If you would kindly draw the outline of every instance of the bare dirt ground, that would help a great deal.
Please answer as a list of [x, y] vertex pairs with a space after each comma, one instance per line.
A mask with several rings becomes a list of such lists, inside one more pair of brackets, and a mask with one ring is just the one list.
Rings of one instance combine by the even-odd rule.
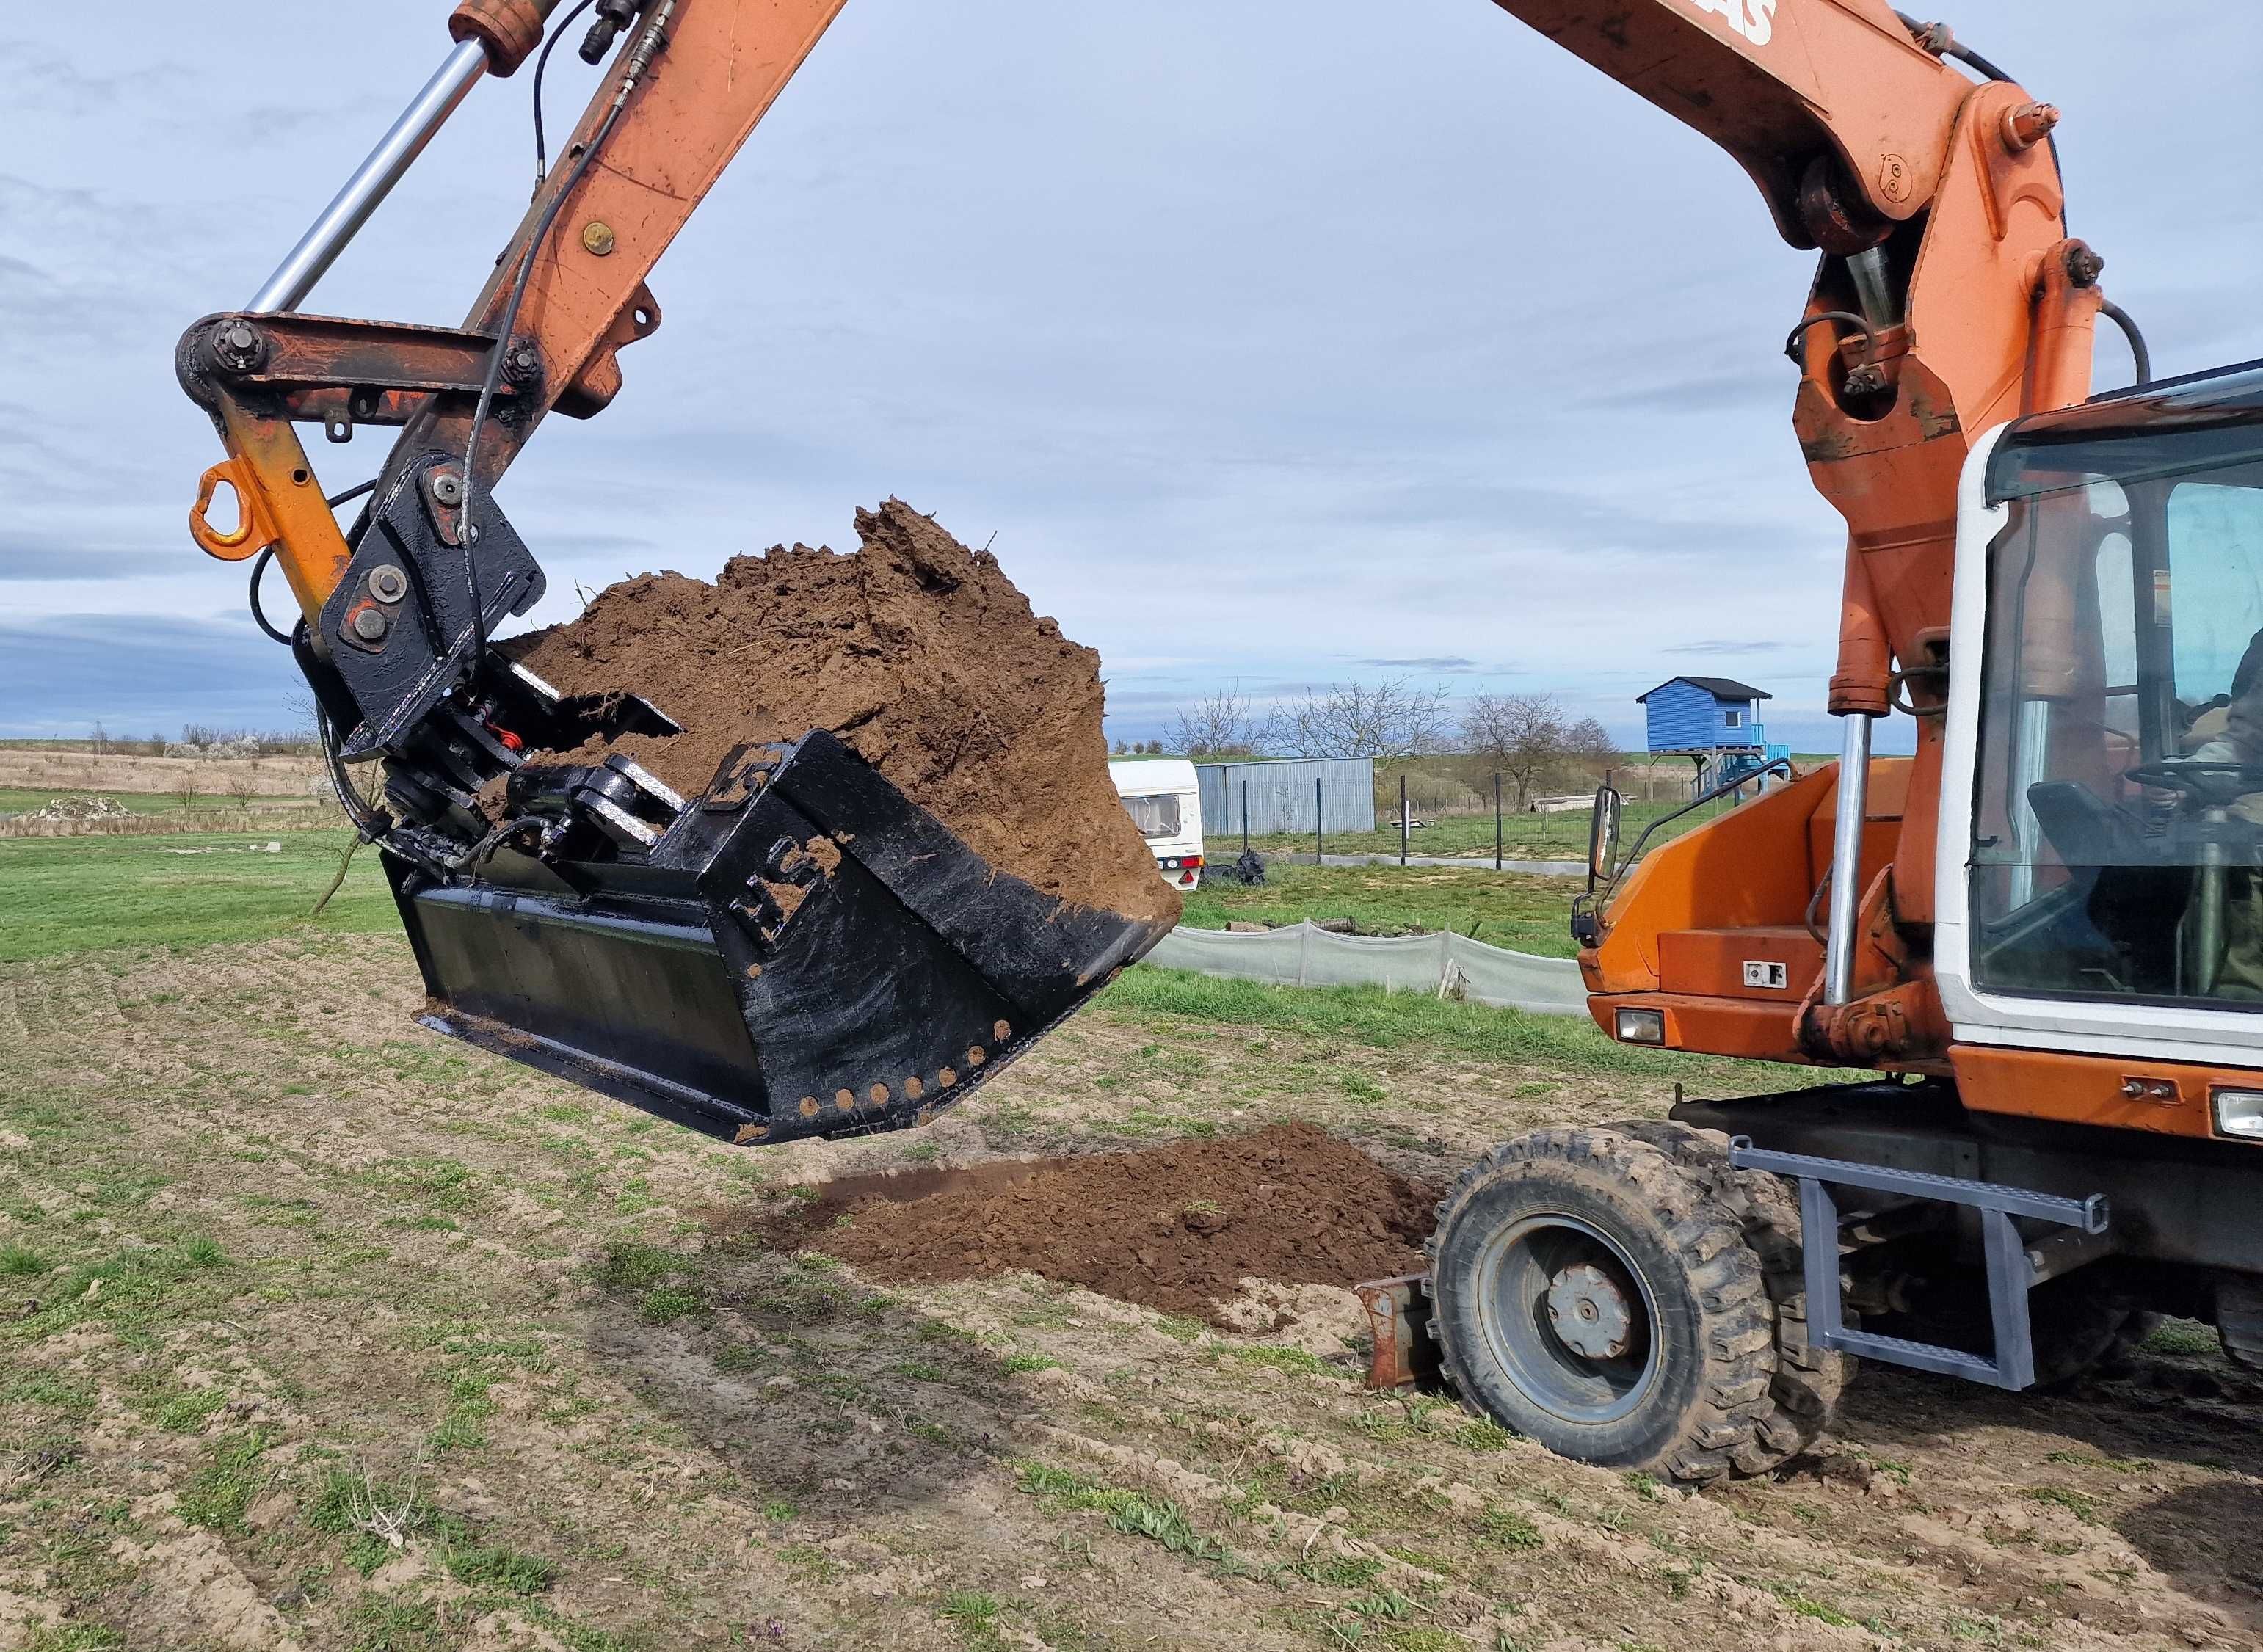
[[253, 758], [179, 758], [84, 751], [0, 747], [0, 788], [46, 789], [106, 792], [171, 794], [187, 782], [201, 795], [234, 796], [241, 790], [257, 797], [306, 800], [322, 769], [317, 758], [280, 755]]
[[1024, 1273], [883, 1288], [813, 1252], [783, 1255], [760, 1235], [836, 1176], [1054, 1152], [1130, 1150], [1299, 1119], [1317, 1123], [1415, 1180], [1435, 1180], [1484, 1142], [1543, 1122], [1661, 1110], [1659, 1085], [1500, 1062], [1421, 1056], [1099, 1006], [927, 1132], [766, 1151], [727, 1149], [410, 1027], [416, 976], [401, 942], [295, 939], [170, 955], [94, 954], [0, 969], [0, 1648], [349, 1648], [352, 1652], [710, 1647], [1601, 1648], [2249, 1647], [2263, 1643], [2259, 1391], [2190, 1339], [2157, 1343], [2129, 1375], [2061, 1397], [2014, 1396], [1873, 1369], [1824, 1454], [1780, 1477], [1694, 1496], [1563, 1461], [1440, 1403], [1361, 1391], [1350, 1298], [1328, 1286], [1248, 1283], [1222, 1330]]

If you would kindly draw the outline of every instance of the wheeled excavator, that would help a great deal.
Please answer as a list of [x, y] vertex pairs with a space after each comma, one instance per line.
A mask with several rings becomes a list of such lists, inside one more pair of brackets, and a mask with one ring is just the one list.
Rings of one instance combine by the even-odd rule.
[[[1676, 1107], [1668, 1119], [1536, 1131], [1485, 1154], [1442, 1201], [1428, 1273], [1383, 1295], [1377, 1369], [1436, 1367], [1468, 1403], [1565, 1454], [1696, 1482], [1780, 1464], [1813, 1442], [1858, 1359], [2022, 1389], [2094, 1368], [2165, 1311], [2212, 1322], [2235, 1360], [2263, 1362], [2263, 363], [2152, 382], [2140, 335], [2100, 289], [2101, 257], [2067, 233], [2052, 108], [1952, 35], [1873, 0], [1494, 0], [1507, 11], [1729, 151], [1816, 274], [1785, 346], [1797, 373], [1792, 421], [1813, 481], [1848, 525], [1838, 659], [1828, 692], [1843, 754], [1668, 843], [1619, 854], [1616, 794], [1598, 796], [1588, 887], [1573, 918], [1596, 1023], [1623, 1043], [1873, 1075]], [[560, 694], [490, 646], [494, 629], [540, 595], [543, 574], [497, 502], [500, 477], [547, 414], [599, 415], [662, 317], [647, 276], [843, 4], [839, 0], [536, 1], [462, 0], [443, 65], [251, 303], [188, 328], [177, 370], [225, 445], [190, 515], [193, 537], [216, 558], [281, 569], [300, 613], [281, 637], [314, 688], [337, 794], [381, 856], [429, 995], [423, 1024], [730, 1141], [752, 1143], [917, 1123], [1007, 1064], [1158, 938], [1153, 924], [1052, 903], [993, 868], [828, 733], [734, 752], [701, 796], [683, 797], [624, 758], [578, 768], [528, 764], [598, 734], [672, 728], [662, 706]], [[460, 328], [328, 318], [302, 307], [323, 271], [477, 80], [514, 73], [585, 17], [600, 85]], [[299, 431], [397, 431], [374, 482], [327, 498]], [[2102, 314], [2128, 332], [2137, 384], [2092, 396], [2093, 328]], [[1910, 718], [1915, 756], [1872, 757], [1875, 724]], [[844, 848], [834, 867], [789, 852], [820, 833]], [[500, 825], [474, 804], [497, 785], [509, 800]], [[234, 528], [210, 519], [221, 487], [236, 500]], [[357, 787], [382, 758], [382, 797]]]

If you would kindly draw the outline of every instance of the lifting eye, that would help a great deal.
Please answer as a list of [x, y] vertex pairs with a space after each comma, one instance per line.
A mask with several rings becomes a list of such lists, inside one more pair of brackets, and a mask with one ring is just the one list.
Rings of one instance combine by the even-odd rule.
[[[244, 521], [243, 501], [233, 481], [225, 477], [217, 480], [204, 515], [216, 538], [225, 541], [234, 539], [242, 530]], [[225, 526], [213, 519], [223, 513], [228, 519]]]

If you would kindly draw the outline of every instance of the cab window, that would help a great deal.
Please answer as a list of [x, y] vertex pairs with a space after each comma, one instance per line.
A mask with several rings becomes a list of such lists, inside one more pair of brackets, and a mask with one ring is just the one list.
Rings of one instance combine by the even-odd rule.
[[1970, 889], [1977, 985], [2002, 991], [2203, 1003], [2263, 1001], [2263, 466], [2251, 463], [2191, 474], [2134, 479], [2090, 475], [2017, 501], [1989, 559], [1990, 609]]

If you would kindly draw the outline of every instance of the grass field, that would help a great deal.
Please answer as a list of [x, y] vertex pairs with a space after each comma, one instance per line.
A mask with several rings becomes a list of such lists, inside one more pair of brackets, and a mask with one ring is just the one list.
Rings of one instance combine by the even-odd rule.
[[[112, 799], [134, 813], [155, 815], [183, 812], [186, 808], [201, 811], [235, 810], [242, 806], [235, 795], [199, 793], [187, 804], [177, 794], [112, 790], [93, 792], [74, 788], [35, 788], [0, 786], [0, 815], [26, 812], [41, 808], [61, 797], [98, 796]], [[331, 813], [308, 798], [254, 795], [253, 806], [263, 811], [297, 809]]]
[[[1584, 861], [1587, 853], [1590, 814], [1586, 811], [1551, 814], [1509, 813], [1501, 823], [1504, 855], [1510, 859]], [[1494, 848], [1494, 819], [1488, 814], [1441, 816], [1410, 832], [1410, 854], [1490, 858]], [[1371, 833], [1329, 833], [1325, 840], [1327, 854], [1398, 854], [1400, 841], [1396, 826], [1380, 826]], [[1630, 851], [1646, 826], [1683, 806], [1679, 804], [1629, 802], [1623, 813], [1622, 847]], [[1265, 851], [1308, 852], [1314, 845], [1312, 833], [1252, 836], [1252, 846]], [[1711, 818], [1716, 805], [1707, 805], [1661, 828], [1651, 843], [1664, 842]], [[1240, 849], [1240, 833], [1216, 833], [1208, 848], [1213, 857], [1229, 859]], [[1378, 807], [1377, 817], [1380, 823], [1387, 812]]]
[[[0, 840], [0, 962], [17, 962], [90, 949], [134, 946], [177, 949], [266, 938], [299, 927], [334, 872], [350, 834], [339, 830], [271, 834], [182, 833], [157, 836]], [[399, 926], [373, 851], [355, 855], [347, 881], [308, 931], [355, 934], [398, 933]], [[280, 844], [280, 853], [265, 853], [268, 843]]]
[[1247, 888], [1226, 883], [1208, 883], [1187, 898], [1182, 921], [1191, 927], [1221, 928], [1233, 920], [1282, 925], [1310, 919], [1351, 918], [1363, 934], [1393, 934], [1449, 930], [1500, 947], [1549, 956], [1574, 956], [1567, 926], [1571, 900], [1585, 884], [1567, 877], [1433, 867], [1313, 867], [1276, 859], [1269, 865], [1265, 885]]
[[736, 1151], [414, 1026], [419, 982], [365, 855], [327, 927], [302, 918], [335, 863], [311, 833], [275, 857], [202, 838], [0, 843], [0, 938], [35, 933], [39, 950], [0, 965], [0, 1652], [812, 1652], [900, 1646], [959, 1652], [1751, 1652], [1759, 1648], [2143, 1652], [2251, 1645], [2263, 1625], [2252, 1557], [2263, 1535], [2259, 1391], [2185, 1327], [2128, 1379], [2065, 1396], [2008, 1395], [1883, 1370], [1867, 1374], [1821, 1454], [1778, 1475], [1687, 1497], [1649, 1480], [1561, 1461], [1435, 1396], [1361, 1388], [1359, 1315], [1341, 1288], [1248, 1281], [1237, 1331], [1175, 1317], [1030, 1273], [886, 1288], [825, 1255], [766, 1246], [748, 1224], [843, 1175], [1153, 1146], [1299, 1120], [1425, 1183], [1445, 1180], [1491, 1141], [1549, 1124], [1657, 1115], [1678, 1084], [1703, 1095], [1777, 1084], [1786, 1074], [1616, 1046], [1587, 1024], [1363, 989], [1305, 992], [1140, 969], [925, 1130]]

